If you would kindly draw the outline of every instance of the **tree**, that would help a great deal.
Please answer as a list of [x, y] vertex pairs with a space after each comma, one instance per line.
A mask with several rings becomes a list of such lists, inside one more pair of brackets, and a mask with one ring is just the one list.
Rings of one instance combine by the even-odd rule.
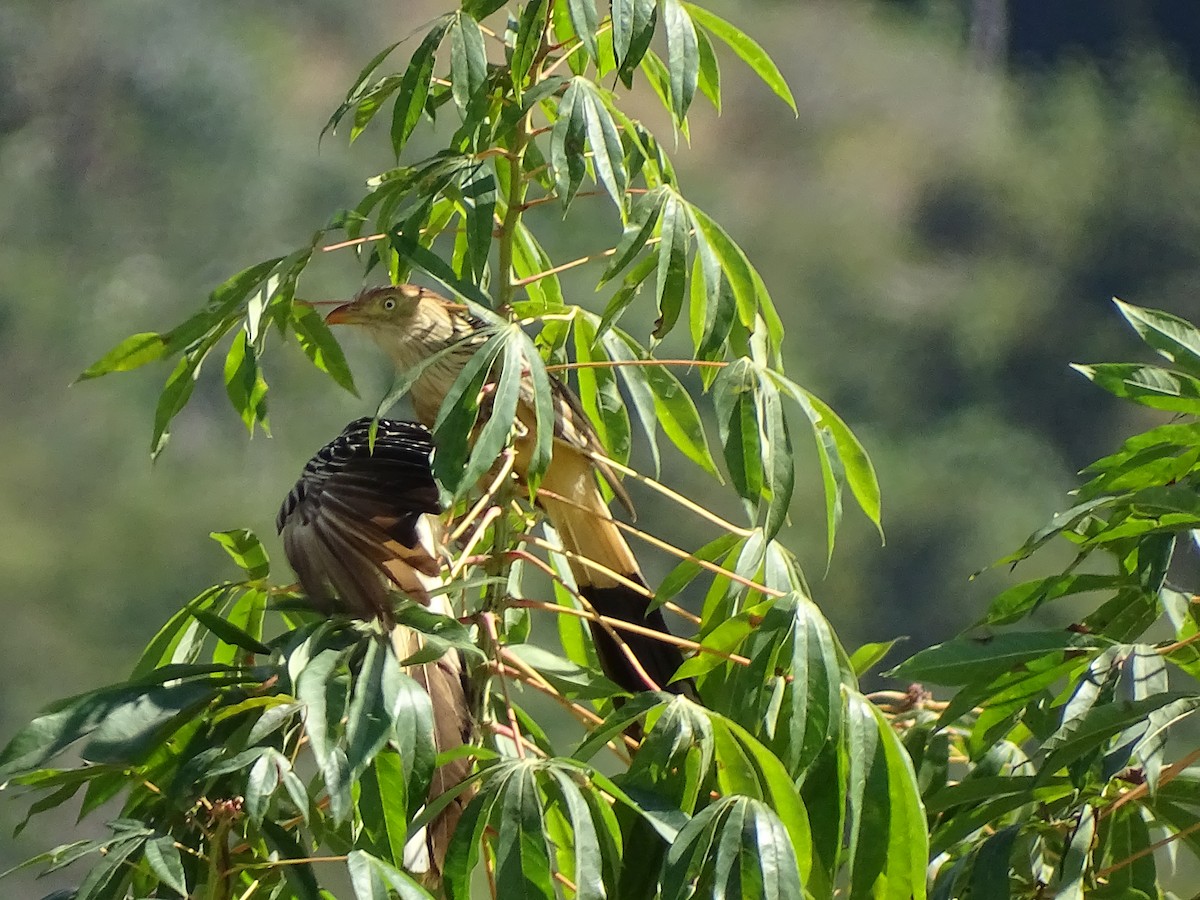
[[[846, 490], [878, 525], [879, 491], [864, 449], [833, 410], [780, 371], [781, 324], [764, 282], [729, 234], [682, 195], [664, 146], [617, 105], [617, 86], [648, 82], [682, 136], [697, 92], [720, 108], [720, 71], [714, 45], [726, 45], [794, 108], [779, 72], [752, 39], [712, 13], [680, 0], [614, 2], [607, 18], [588, 0], [537, 0], [517, 6], [501, 29], [500, 2], [471, 2], [433, 22], [401, 72], [379, 75], [396, 44], [368, 63], [326, 129], [350, 120], [353, 141], [389, 102], [396, 167], [371, 179], [367, 195], [292, 254], [254, 265], [219, 287], [197, 314], [169, 332], [134, 334], [83, 374], [87, 378], [175, 358], [154, 417], [152, 453], [160, 453], [207, 357], [230, 335], [223, 373], [231, 402], [249, 430], [268, 426], [263, 358], [274, 329], [343, 387], [355, 389], [344, 355], [314, 307], [296, 299], [299, 281], [321, 248], [348, 251], [395, 283], [423, 271], [496, 326], [473, 369], [451, 389], [435, 432], [436, 465], [462, 545], [452, 570], [458, 621], [402, 603], [396, 618], [423, 633], [433, 652], [460, 651], [473, 661], [485, 731], [466, 790], [475, 790], [449, 856], [444, 892], [467, 897], [479, 868], [497, 896], [831, 896], [926, 897], [928, 866], [935, 896], [1013, 892], [1157, 890], [1149, 825], [1186, 836], [1194, 817], [1186, 764], [1163, 767], [1164, 729], [1197, 705], [1193, 693], [1163, 693], [1166, 665], [1189, 672], [1195, 623], [1166, 574], [1176, 535], [1199, 525], [1190, 475], [1200, 457], [1195, 426], [1164, 425], [1101, 462], [1081, 504], [1031, 539], [1020, 558], [1060, 533], [1079, 547], [1079, 559], [1064, 573], [999, 596], [982, 625], [1010, 625], [1047, 600], [1093, 590], [1112, 595], [1074, 631], [964, 637], [912, 657], [895, 674], [959, 688], [944, 704], [915, 687], [904, 695], [862, 695], [856, 680], [891, 649], [874, 644], [847, 655], [813, 600], [793, 556], [775, 539], [788, 514], [794, 475], [787, 402], [812, 426], [825, 488], [830, 553]], [[450, 798], [428, 798], [434, 709], [362, 623], [318, 617], [275, 579], [261, 542], [246, 530], [214, 534], [243, 574], [202, 592], [158, 632], [127, 681], [58, 703], [17, 735], [0, 756], [0, 778], [41, 793], [31, 815], [84, 793], [84, 813], [119, 795], [124, 805], [108, 839], [65, 845], [30, 862], [54, 868], [91, 857], [78, 897], [318, 897], [333, 866], [345, 865], [357, 897], [428, 896], [402, 866], [405, 838]], [[689, 584], [706, 593], [683, 676], [696, 678], [704, 706], [656, 692], [624, 697], [597, 672], [582, 605], [552, 538], [529, 540], [538, 515], [527, 493], [501, 478], [480, 504], [480, 479], [510, 440], [503, 401], [526, 376], [548, 396], [550, 373], [571, 376], [611, 458], [624, 467], [634, 450], [632, 418], [643, 428], [642, 455], [659, 471], [658, 431], [702, 470], [718, 475], [691, 385], [710, 401], [725, 470], [745, 509], [745, 527], [678, 495], [664, 495], [714, 524], [714, 539], [681, 559], [654, 596], [667, 609]], [[1200, 339], [1186, 322], [1126, 306], [1123, 312], [1177, 368], [1092, 366], [1086, 372], [1119, 395], [1193, 415], [1200, 410]], [[605, 215], [611, 202], [614, 246], [555, 265], [533, 223], [557, 206], [564, 216]], [[612, 291], [603, 311], [565, 302], [562, 273], [602, 261], [597, 287]], [[446, 139], [442, 151], [404, 165], [415, 129], [431, 122]], [[1177, 637], [1163, 646], [1136, 642], [1165, 609]], [[688, 359], [657, 359], [651, 351], [683, 331], [692, 344]], [[1116, 572], [1075, 571], [1099, 552], [1113, 552]], [[484, 389], [495, 394], [493, 414], [470, 443]], [[386, 412], [412, 380], [404, 373], [377, 407]], [[73, 745], [85, 762], [64, 768], [46, 767]], [[628, 476], [661, 493], [655, 478]]]

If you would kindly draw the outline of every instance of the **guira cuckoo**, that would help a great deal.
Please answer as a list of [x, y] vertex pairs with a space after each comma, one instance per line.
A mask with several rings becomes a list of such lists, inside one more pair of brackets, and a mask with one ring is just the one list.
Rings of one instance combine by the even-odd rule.
[[[648, 609], [647, 597], [629, 585], [646, 586], [635, 557], [613, 518], [595, 477], [599, 474], [628, 509], [632, 506], [615, 473], [602, 460], [603, 448], [577, 397], [562, 381], [551, 378], [555, 417], [552, 459], [542, 478], [539, 502], [562, 541], [579, 592], [599, 614], [669, 633], [661, 611]], [[417, 418], [431, 428], [450, 388], [479, 345], [476, 335], [481, 325], [462, 308], [428, 289], [411, 283], [366, 289], [351, 301], [333, 309], [327, 317], [328, 324], [351, 324], [363, 327], [402, 373], [452, 346], [418, 375], [409, 392]], [[592, 622], [592, 634], [604, 673], [625, 690], [636, 693], [656, 686], [681, 693], [695, 693], [691, 682], [669, 683], [683, 659], [677, 647], [631, 631], [620, 635], [636, 665], [606, 629]], [[536, 434], [533, 388], [528, 378], [522, 380], [517, 412], [520, 435], [513, 441], [515, 473], [524, 479]]]
[[[370, 417], [352, 422], [310, 460], [281, 507], [275, 524], [283, 537], [284, 551], [312, 605], [327, 615], [339, 612], [364, 620], [378, 619], [389, 632], [397, 659], [403, 661], [417, 652], [423, 643], [421, 634], [395, 623], [390, 591], [393, 587], [443, 615], [453, 615], [444, 596], [429, 593], [443, 583], [436, 534], [441, 506], [430, 464], [432, 448], [429, 430], [415, 423], [380, 419], [372, 449], [369, 442]], [[454, 651], [432, 662], [407, 668], [407, 673], [423, 686], [432, 701], [435, 745], [440, 753], [468, 743], [473, 729], [465, 691], [462, 659]], [[411, 836], [405, 848], [405, 866], [411, 870], [439, 879], [448, 843], [470, 795], [460, 795], [426, 828]], [[431, 799], [462, 782], [469, 774], [471, 762], [459, 758], [436, 769], [430, 788]]]

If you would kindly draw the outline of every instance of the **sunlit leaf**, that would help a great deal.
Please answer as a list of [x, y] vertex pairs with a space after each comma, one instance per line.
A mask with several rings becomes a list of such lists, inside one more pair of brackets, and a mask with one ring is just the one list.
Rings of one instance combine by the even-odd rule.
[[691, 15], [694, 22], [728, 45], [797, 115], [798, 113], [796, 102], [779, 69], [760, 45], [739, 29], [711, 12], [686, 1], [683, 5]]
[[168, 346], [163, 336], [157, 333], [150, 332], [131, 335], [120, 342], [100, 359], [78, 376], [76, 381], [83, 381], [113, 372], [128, 371], [162, 358], [168, 350]]

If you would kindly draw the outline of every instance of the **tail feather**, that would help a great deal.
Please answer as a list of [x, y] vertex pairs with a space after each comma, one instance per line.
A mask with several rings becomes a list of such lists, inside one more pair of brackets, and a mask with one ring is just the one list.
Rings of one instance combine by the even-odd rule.
[[[408, 668], [407, 673], [425, 689], [433, 705], [434, 745], [439, 754], [471, 742], [473, 729], [467, 701], [463, 663], [458, 653], [451, 651], [432, 662]], [[435, 883], [440, 881], [450, 841], [471, 795], [467, 792], [458, 796], [430, 823], [410, 836], [404, 848], [404, 867]], [[428, 795], [433, 800], [469, 777], [472, 764], [470, 758], [458, 758], [439, 767], [433, 773]], [[414, 654], [424, 645], [422, 634], [398, 625], [392, 632], [393, 649], [401, 662]], [[445, 612], [437, 606], [438, 596], [430, 606], [439, 612]]]
[[[645, 585], [634, 554], [614, 521], [596, 482], [590, 461], [581, 453], [559, 444], [542, 484], [549, 496], [543, 494], [542, 504], [566, 551], [598, 564], [592, 567], [568, 555], [568, 561], [581, 593], [597, 613], [670, 634], [661, 610], [648, 610], [648, 598], [631, 585]], [[635, 666], [613, 635], [600, 623], [592, 623], [591, 628], [603, 671], [624, 689], [634, 693], [651, 689], [646, 676], [658, 687], [695, 698], [695, 686], [691, 681], [669, 682], [684, 660], [678, 647], [645, 635], [615, 629], [616, 635], [638, 662]]]

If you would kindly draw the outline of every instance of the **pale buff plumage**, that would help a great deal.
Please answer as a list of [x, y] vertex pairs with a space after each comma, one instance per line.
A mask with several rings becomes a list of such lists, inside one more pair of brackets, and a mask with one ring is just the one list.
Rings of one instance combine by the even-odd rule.
[[[568, 552], [599, 564], [591, 567], [572, 557], [571, 570], [582, 592], [600, 613], [667, 632], [660, 610], [648, 611], [646, 597], [628, 586], [628, 582], [644, 584], [636, 559], [613, 519], [595, 478], [598, 472], [612, 487], [618, 498], [628, 507], [628, 498], [613, 472], [594, 456], [604, 451], [578, 400], [563, 383], [552, 379], [555, 412], [553, 456], [541, 483], [544, 490], [562, 500], [544, 495], [540, 502]], [[401, 372], [415, 367], [441, 351], [448, 351], [421, 373], [409, 391], [417, 418], [432, 427], [444, 398], [479, 343], [475, 336], [478, 325], [463, 307], [417, 285], [405, 284], [365, 290], [350, 302], [334, 309], [327, 318], [328, 323], [362, 325]], [[592, 629], [606, 674], [628, 691], [639, 691], [651, 686], [665, 687], [683, 659], [675, 647], [641, 635], [625, 634], [621, 637], [639, 664], [632, 666], [624, 650], [603, 629]], [[532, 386], [524, 380], [516, 416], [520, 424], [513, 443], [517, 476], [525, 476], [536, 431]], [[691, 684], [673, 685], [673, 689], [691, 692]]]

